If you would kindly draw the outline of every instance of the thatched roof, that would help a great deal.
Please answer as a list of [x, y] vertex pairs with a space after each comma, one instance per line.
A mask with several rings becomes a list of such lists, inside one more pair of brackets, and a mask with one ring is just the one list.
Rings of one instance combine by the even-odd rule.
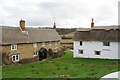
[[98, 27], [88, 28], [84, 29], [86, 28], [82, 29], [77, 29], [74, 35], [73, 40], [76, 41], [120, 41], [120, 36], [118, 35], [120, 31], [120, 28], [117, 26], [114, 27], [112, 26], [108, 27]]
[[13, 44], [18, 43], [16, 44], [21, 43], [26, 43], [41, 42], [53, 41], [57, 41], [61, 40], [61, 39], [57, 32], [53, 29], [46, 29], [32, 28], [26, 28], [26, 32], [22, 32], [20, 28], [18, 27], [7, 27], [1, 26], [2, 28], [2, 45]]

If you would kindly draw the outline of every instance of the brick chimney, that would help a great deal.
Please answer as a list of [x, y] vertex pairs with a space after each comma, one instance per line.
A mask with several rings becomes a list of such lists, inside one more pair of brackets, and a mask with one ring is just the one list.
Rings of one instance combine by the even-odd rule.
[[25, 20], [23, 20], [21, 19], [20, 23], [20, 27], [23, 32], [25, 31]]
[[95, 27], [94, 26], [93, 17], [92, 19], [91, 28]]
[[56, 23], [54, 22], [53, 28], [56, 30]]

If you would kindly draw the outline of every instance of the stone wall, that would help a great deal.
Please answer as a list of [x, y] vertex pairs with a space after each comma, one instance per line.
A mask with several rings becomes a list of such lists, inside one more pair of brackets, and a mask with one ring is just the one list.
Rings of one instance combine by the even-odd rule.
[[57, 46], [54, 41], [53, 43], [52, 41], [52, 45], [50, 47], [49, 42], [45, 42], [45, 46], [42, 46], [42, 42], [37, 43], [37, 47], [34, 48], [33, 45], [33, 43], [21, 44], [17, 44], [17, 50], [11, 50], [11, 45], [6, 45], [2, 46], [2, 53], [7, 53], [8, 55], [8, 52], [11, 57], [13, 54], [19, 54], [19, 60], [26, 58], [33, 58], [34, 56], [33, 57], [34, 52], [38, 51], [42, 48], [44, 48], [48, 50], [50, 48], [54, 51], [55, 48], [58, 48], [58, 51], [60, 51], [60, 42], [59, 40]]

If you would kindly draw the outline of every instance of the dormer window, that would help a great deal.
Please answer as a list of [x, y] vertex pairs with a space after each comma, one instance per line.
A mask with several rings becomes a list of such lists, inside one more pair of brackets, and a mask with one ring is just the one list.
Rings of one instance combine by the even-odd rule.
[[56, 48], [55, 47], [54, 52], [57, 52], [59, 50]]
[[56, 45], [59, 43], [56, 41], [55, 44]]
[[17, 50], [17, 45], [16, 44], [12, 44], [11, 46], [11, 50]]
[[53, 45], [52, 44], [51, 40], [49, 43], [49, 46]]
[[42, 46], [45, 46], [45, 42], [42, 42]]
[[33, 46], [34, 48], [37, 47], [37, 43], [33, 43]]

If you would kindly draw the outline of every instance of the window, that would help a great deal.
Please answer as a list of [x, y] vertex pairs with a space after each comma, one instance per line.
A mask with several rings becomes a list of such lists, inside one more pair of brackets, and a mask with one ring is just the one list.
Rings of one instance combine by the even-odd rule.
[[59, 43], [56, 41], [55, 44], [56, 45]]
[[15, 54], [13, 55], [12, 56], [12, 61], [19, 61], [19, 54]]
[[37, 56], [38, 54], [38, 52], [34, 52], [33, 56]]
[[37, 43], [33, 43], [33, 46], [34, 48], [37, 47]]
[[11, 50], [17, 50], [17, 45], [16, 44], [12, 44], [11, 46]]
[[110, 42], [103, 42], [103, 46], [110, 46]]
[[82, 46], [82, 41], [80, 41], [80, 46]]
[[57, 48], [56, 49], [55, 47], [54, 52], [57, 52]]
[[42, 46], [45, 46], [45, 42], [42, 42]]
[[83, 50], [79, 50], [79, 54], [83, 54]]
[[49, 46], [53, 45], [52, 44], [51, 40], [49, 43]]
[[101, 53], [101, 51], [95, 51], [95, 55], [100, 55]]

